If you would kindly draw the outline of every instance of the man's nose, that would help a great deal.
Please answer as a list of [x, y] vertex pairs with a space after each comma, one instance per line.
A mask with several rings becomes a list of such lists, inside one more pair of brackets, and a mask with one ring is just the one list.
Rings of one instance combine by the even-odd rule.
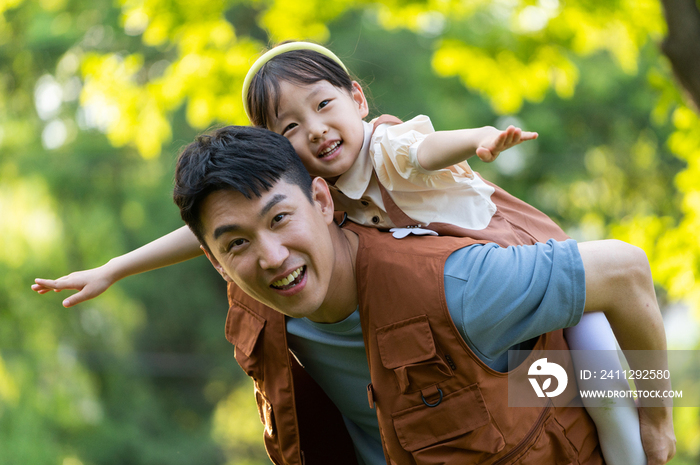
[[289, 251], [277, 238], [268, 237], [266, 238], [260, 238], [258, 243], [259, 249], [259, 264], [262, 269], [275, 269], [281, 267], [286, 259], [289, 257]]

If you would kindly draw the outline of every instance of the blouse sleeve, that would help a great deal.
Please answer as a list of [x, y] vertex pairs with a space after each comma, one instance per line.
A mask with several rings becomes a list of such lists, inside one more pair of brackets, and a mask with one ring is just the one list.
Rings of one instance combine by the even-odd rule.
[[393, 125], [383, 124], [377, 128], [371, 138], [370, 153], [379, 181], [390, 191], [401, 192], [447, 189], [459, 183], [473, 179], [472, 171], [466, 161], [450, 167], [434, 171], [426, 170], [420, 165], [417, 159], [417, 149], [427, 136], [435, 131], [429, 118], [422, 114], [404, 123]]

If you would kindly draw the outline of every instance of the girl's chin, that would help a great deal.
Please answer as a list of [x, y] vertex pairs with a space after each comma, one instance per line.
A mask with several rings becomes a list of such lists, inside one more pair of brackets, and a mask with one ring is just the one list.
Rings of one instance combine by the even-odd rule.
[[319, 166], [317, 172], [321, 173], [323, 174], [311, 174], [313, 175], [322, 177], [328, 181], [333, 183], [341, 176], [349, 170], [355, 162], [356, 158], [352, 159], [337, 159], [332, 163], [330, 163], [324, 166], [324, 165]]

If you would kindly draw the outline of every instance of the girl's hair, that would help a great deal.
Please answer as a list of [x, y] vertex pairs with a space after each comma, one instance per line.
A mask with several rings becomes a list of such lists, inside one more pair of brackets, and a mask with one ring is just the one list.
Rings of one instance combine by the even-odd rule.
[[272, 111], [276, 115], [278, 114], [280, 99], [280, 81], [285, 81], [298, 85], [307, 85], [324, 80], [336, 87], [351, 93], [352, 89], [352, 78], [336, 61], [322, 54], [312, 50], [292, 50], [270, 59], [253, 77], [246, 96], [251, 122], [258, 127], [268, 128], [269, 120], [268, 116]]

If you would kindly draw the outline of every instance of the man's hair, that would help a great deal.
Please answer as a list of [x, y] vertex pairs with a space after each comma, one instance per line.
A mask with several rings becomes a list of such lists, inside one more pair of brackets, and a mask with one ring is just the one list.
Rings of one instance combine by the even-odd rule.
[[259, 70], [252, 80], [246, 97], [251, 120], [255, 126], [267, 128], [269, 124], [268, 114], [278, 114], [280, 99], [280, 81], [285, 81], [298, 85], [307, 85], [324, 80], [336, 87], [352, 93], [352, 78], [338, 62], [318, 52], [311, 50], [294, 50], [286, 52], [271, 59]]
[[260, 197], [280, 180], [299, 186], [310, 202], [312, 201], [311, 178], [290, 143], [286, 138], [265, 129], [239, 126], [228, 126], [200, 136], [182, 150], [177, 161], [173, 199], [179, 208], [182, 219], [187, 224], [203, 246], [209, 249], [205, 241], [201, 213], [201, 206], [208, 195], [220, 190], [227, 190], [239, 192], [248, 199]]

